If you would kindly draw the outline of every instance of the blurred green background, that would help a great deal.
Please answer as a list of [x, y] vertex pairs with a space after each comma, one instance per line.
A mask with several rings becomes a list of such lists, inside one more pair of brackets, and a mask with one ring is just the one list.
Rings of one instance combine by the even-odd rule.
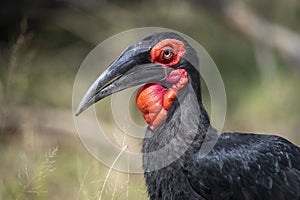
[[[129, 174], [115, 171], [108, 168], [97, 161], [85, 150], [78, 137], [73, 124], [72, 103], [72, 89], [77, 70], [85, 57], [99, 43], [109, 37], [122, 31], [139, 27], [152, 26], [170, 28], [188, 35], [200, 43], [207, 50], [220, 70], [225, 85], [228, 104], [224, 131], [237, 131], [271, 133], [283, 136], [300, 145], [300, 95], [299, 90], [300, 78], [300, 2], [296, 0], [236, 1], [232, 0], [168, 1], [144, 1], [64, 0], [28, 1], [14, 0], [2, 2], [0, 8], [0, 135], [0, 199], [100, 199], [147, 199], [143, 176], [139, 174]], [[108, 127], [112, 123], [110, 115], [103, 117]], [[204, 103], [210, 99], [204, 90]], [[108, 105], [103, 103], [100, 108]]]

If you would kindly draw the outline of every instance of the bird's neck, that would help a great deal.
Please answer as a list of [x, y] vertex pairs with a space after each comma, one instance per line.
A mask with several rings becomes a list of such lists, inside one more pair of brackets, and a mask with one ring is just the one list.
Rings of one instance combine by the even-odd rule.
[[[145, 172], [145, 178], [150, 199], [162, 199], [166, 198], [171, 199], [191, 199], [192, 191], [184, 173], [185, 159], [198, 148], [191, 148], [196, 145], [201, 145], [202, 142], [210, 125], [208, 116], [199, 98], [195, 95], [193, 87], [189, 84], [178, 96], [178, 98], [172, 106], [165, 121], [154, 132], [149, 128], [147, 129], [143, 145], [143, 151], [144, 155], [143, 164]], [[175, 198], [169, 198], [171, 194]]]
[[201, 95], [200, 74], [196, 68], [189, 63], [184, 63], [185, 69], [188, 75], [188, 83], [182, 88], [178, 92], [175, 99], [172, 102], [172, 104], [165, 118], [159, 125], [156, 129], [148, 128], [146, 132], [146, 139], [144, 143], [148, 143], [157, 142], [157, 144], [143, 150], [144, 152], [149, 151], [155, 151], [167, 145], [172, 141], [178, 142], [186, 147], [191, 146], [189, 145], [194, 139], [200, 140], [204, 138], [210, 126], [210, 121], [206, 110], [203, 105]]
[[[142, 150], [146, 152], [156, 151], [171, 144], [173, 149], [178, 148], [184, 150], [186, 150], [195, 139], [200, 140], [204, 138], [210, 125], [210, 121], [207, 113], [202, 103], [200, 93], [200, 83], [195, 87], [189, 83], [185, 88], [180, 91], [177, 97], [173, 102], [168, 114], [162, 123], [155, 130], [147, 129], [145, 137], [144, 144], [150, 144]], [[173, 155], [176, 157], [181, 155]]]
[[[145, 172], [145, 177], [150, 198], [151, 199], [197, 199], [199, 198], [191, 198], [193, 189], [189, 188], [190, 185], [187, 181], [185, 185], [186, 178], [184, 170], [186, 162], [194, 154], [200, 151], [203, 141], [207, 139], [209, 135], [216, 136], [214, 129], [211, 129], [209, 117], [202, 103], [200, 81], [200, 75], [197, 69], [193, 67], [193, 66], [197, 66], [197, 59], [194, 65], [189, 64], [191, 63], [183, 63], [184, 68], [188, 74], [188, 82], [184, 88], [180, 89], [169, 110], [167, 115], [161, 124], [154, 130], [148, 127], [145, 136], [143, 144], [143, 165]], [[175, 197], [170, 198], [170, 194]]]

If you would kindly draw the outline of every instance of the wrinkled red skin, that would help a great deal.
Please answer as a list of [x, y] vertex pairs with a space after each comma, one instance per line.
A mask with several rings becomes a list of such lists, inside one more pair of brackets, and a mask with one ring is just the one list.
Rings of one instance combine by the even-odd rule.
[[155, 130], [158, 125], [163, 121], [167, 114], [173, 102], [177, 95], [179, 90], [183, 88], [188, 82], [188, 73], [183, 69], [178, 69], [173, 71], [172, 71], [166, 79], [168, 82], [173, 83], [172, 88], [165, 88], [161, 85], [157, 83], [150, 83], [145, 85], [138, 91], [136, 99], [136, 103], [138, 107], [142, 113], [146, 121], [151, 129]]
[[[188, 73], [183, 68], [172, 71], [168, 76], [166, 72], [166, 81], [173, 84], [171, 88], [165, 88], [161, 85], [157, 83], [152, 83], [144, 85], [138, 92], [136, 99], [136, 103], [143, 115], [150, 128], [153, 130], [163, 121], [167, 114], [173, 102], [177, 95], [179, 90], [183, 88], [188, 82]], [[150, 51], [151, 58], [151, 62], [159, 64], [166, 68], [168, 67], [172, 67], [178, 64], [181, 59], [186, 51], [184, 43], [182, 41], [174, 39], [165, 39], [156, 44]], [[171, 50], [171, 55], [166, 56], [164, 53], [165, 50]]]

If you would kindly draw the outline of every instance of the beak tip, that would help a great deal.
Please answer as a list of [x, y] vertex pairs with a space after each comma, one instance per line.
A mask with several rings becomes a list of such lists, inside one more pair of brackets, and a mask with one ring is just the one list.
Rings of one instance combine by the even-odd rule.
[[80, 115], [84, 110], [82, 107], [78, 107], [75, 113], [75, 115], [76, 117]]
[[76, 117], [80, 115], [79, 114], [81, 113], [77, 112], [75, 114]]
[[78, 111], [76, 111], [75, 114], [76, 117], [79, 116], [80, 112]]

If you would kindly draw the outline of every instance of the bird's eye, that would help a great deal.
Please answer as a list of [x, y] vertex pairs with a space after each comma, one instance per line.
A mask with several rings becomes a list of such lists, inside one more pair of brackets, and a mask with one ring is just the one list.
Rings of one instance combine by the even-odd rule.
[[164, 60], [172, 60], [174, 55], [174, 53], [172, 49], [166, 49], [163, 51], [163, 55], [162, 55]]

